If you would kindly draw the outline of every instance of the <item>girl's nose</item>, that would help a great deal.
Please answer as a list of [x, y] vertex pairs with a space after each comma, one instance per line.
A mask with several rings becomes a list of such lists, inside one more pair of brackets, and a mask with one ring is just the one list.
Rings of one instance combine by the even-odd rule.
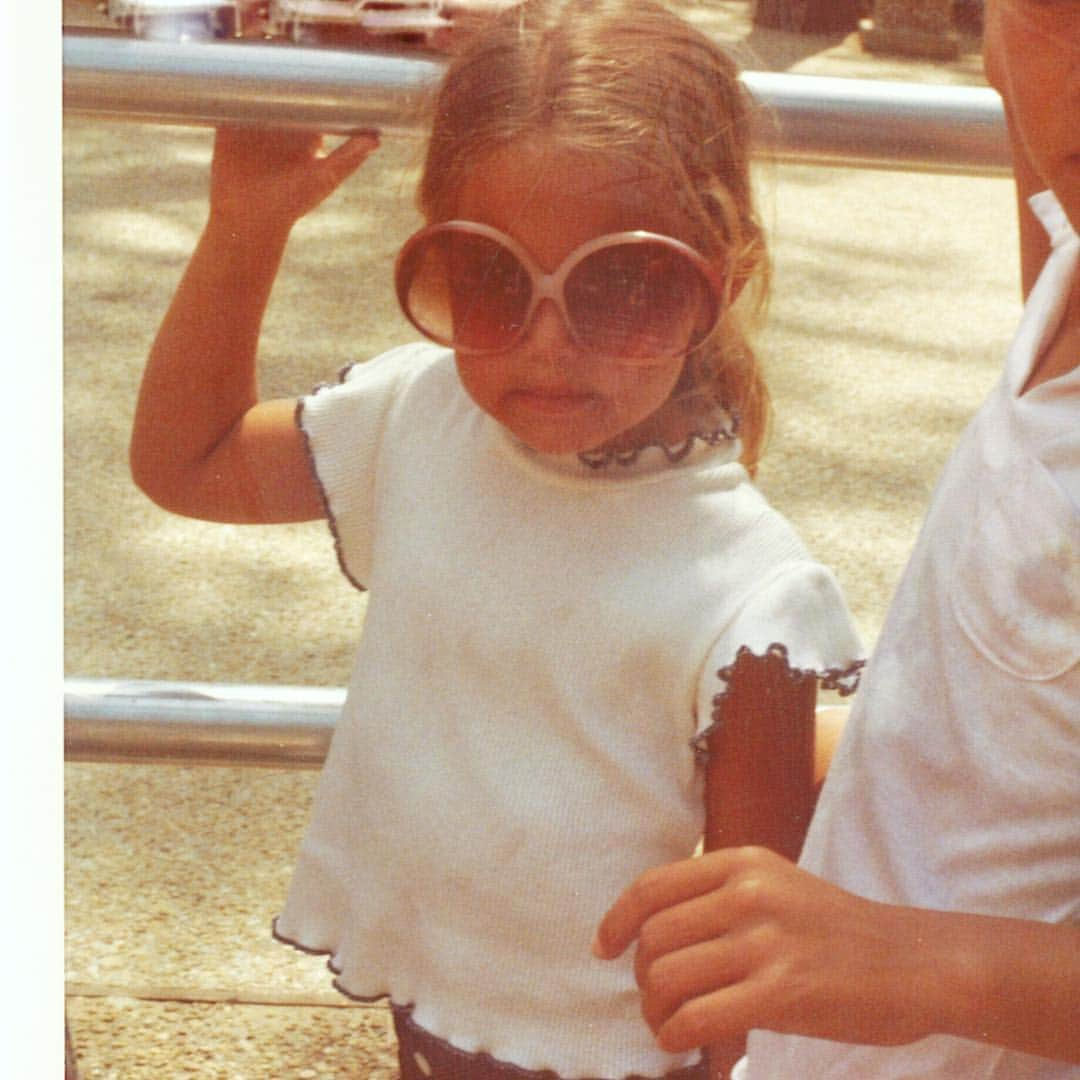
[[545, 298], [539, 304], [533, 314], [527, 329], [524, 342], [528, 348], [540, 355], [548, 355], [561, 354], [573, 346], [573, 340], [560, 310], [551, 299]]
[[532, 315], [526, 336], [530, 342], [545, 343], [553, 343], [570, 341], [570, 329], [563, 318], [563, 312], [558, 310], [554, 300], [542, 299]]

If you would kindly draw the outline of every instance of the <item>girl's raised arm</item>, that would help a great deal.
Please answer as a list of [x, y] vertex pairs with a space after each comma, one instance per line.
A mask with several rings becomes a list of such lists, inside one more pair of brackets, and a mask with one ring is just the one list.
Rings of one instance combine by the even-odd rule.
[[330, 194], [379, 144], [375, 134], [356, 135], [323, 157], [320, 136], [285, 130], [221, 129], [215, 139], [208, 222], [154, 342], [142, 381], [129, 453], [134, 480], [150, 498], [172, 512], [211, 520], [253, 523], [296, 521], [322, 517], [323, 504], [294, 415], [294, 401], [259, 401], [256, 370], [257, 342], [269, 295], [293, 224]]

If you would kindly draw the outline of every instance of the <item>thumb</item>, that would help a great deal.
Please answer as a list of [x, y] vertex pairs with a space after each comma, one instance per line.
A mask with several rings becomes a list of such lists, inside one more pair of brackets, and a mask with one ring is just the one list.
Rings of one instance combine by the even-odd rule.
[[322, 160], [322, 168], [328, 184], [328, 191], [333, 190], [352, 174], [380, 144], [378, 131], [366, 131], [349, 137], [325, 156]]

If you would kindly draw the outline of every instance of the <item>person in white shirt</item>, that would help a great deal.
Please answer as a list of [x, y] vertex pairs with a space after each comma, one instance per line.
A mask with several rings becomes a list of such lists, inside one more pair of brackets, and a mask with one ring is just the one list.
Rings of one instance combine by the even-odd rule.
[[986, 73], [1004, 99], [1020, 198], [1022, 275], [1027, 304], [1000, 382], [969, 427], [946, 469], [870, 662], [797, 867], [762, 850], [728, 850], [649, 872], [617, 901], [600, 926], [596, 948], [599, 955], [618, 956], [638, 937], [636, 965], [645, 1016], [661, 1045], [676, 1051], [756, 1027], [736, 1076], [752, 1080], [803, 1078], [1060, 1078], [1080, 1076], [1080, 358], [1080, 5], [1073, 0], [988, 0], [985, 36]]

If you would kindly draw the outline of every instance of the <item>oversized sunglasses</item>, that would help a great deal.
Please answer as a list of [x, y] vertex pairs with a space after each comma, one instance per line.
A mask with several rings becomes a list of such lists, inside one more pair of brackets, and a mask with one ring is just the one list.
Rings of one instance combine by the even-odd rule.
[[724, 279], [696, 250], [673, 238], [641, 230], [599, 236], [576, 248], [550, 275], [539, 268], [526, 250], [511, 237], [480, 222], [452, 221], [423, 228], [409, 239], [398, 256], [395, 273], [397, 294], [403, 312], [419, 331], [436, 342], [470, 354], [495, 354], [511, 348], [523, 337], [540, 302], [551, 299], [559, 311], [574, 343], [591, 354], [633, 363], [680, 356], [697, 347], [713, 331], [723, 311]]

